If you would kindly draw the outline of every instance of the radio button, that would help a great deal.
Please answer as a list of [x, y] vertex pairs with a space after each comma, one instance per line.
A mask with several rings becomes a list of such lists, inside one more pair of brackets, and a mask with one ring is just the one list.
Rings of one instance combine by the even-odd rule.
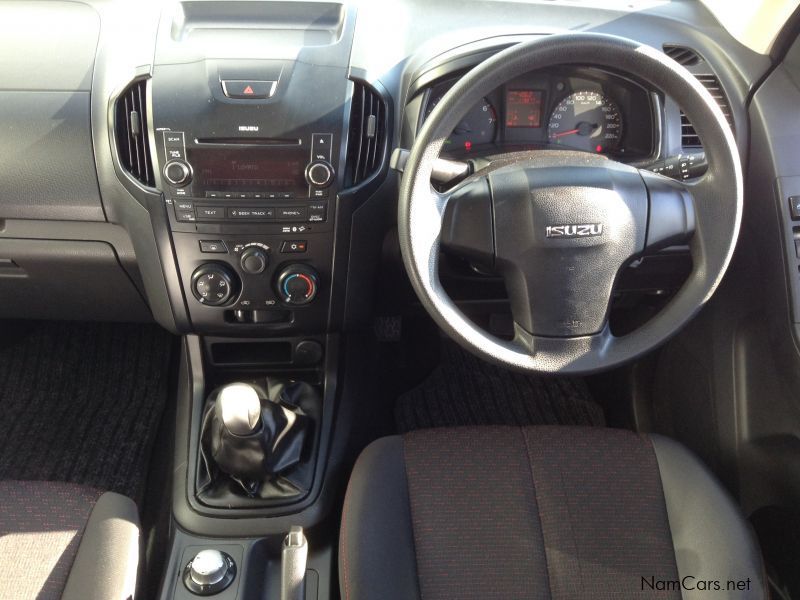
[[326, 221], [327, 215], [327, 208], [326, 204], [313, 204], [308, 206], [308, 222], [322, 222]]
[[188, 211], [176, 210], [176, 217], [178, 221], [187, 222], [192, 222], [196, 221], [196, 217], [194, 211]]
[[191, 181], [192, 175], [190, 166], [186, 163], [180, 160], [171, 160], [165, 164], [163, 171], [164, 176], [167, 181], [174, 186], [181, 187], [186, 185]]
[[309, 164], [306, 169], [305, 174], [307, 182], [311, 185], [322, 188], [329, 186], [333, 182], [334, 176], [333, 167], [328, 163], [324, 161], [317, 161]]
[[225, 213], [225, 209], [221, 207], [197, 207], [196, 211], [198, 219], [203, 220], [219, 220], [224, 219]]
[[194, 203], [191, 201], [179, 200], [175, 200], [175, 206], [176, 210], [185, 211], [194, 211]]
[[251, 196], [255, 199], [266, 199], [268, 195], [264, 192], [254, 192]]
[[315, 198], [327, 198], [329, 194], [327, 189], [315, 189], [313, 190], [312, 191], [312, 197]]
[[306, 221], [308, 218], [308, 208], [304, 207], [280, 207], [276, 209], [277, 213], [277, 219], [285, 221]]
[[261, 220], [273, 220], [275, 217], [275, 209], [262, 207], [255, 208], [229, 208], [227, 213], [229, 218], [238, 219]]
[[220, 198], [222, 197], [222, 193], [218, 191], [206, 191], [205, 193], [205, 197], [208, 198]]

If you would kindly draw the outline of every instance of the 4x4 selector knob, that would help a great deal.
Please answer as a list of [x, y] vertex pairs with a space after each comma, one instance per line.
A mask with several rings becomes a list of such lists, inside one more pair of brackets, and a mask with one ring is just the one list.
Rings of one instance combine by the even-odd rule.
[[191, 288], [196, 300], [208, 306], [222, 306], [232, 301], [236, 294], [239, 287], [239, 279], [229, 266], [216, 263], [210, 263], [198, 267], [194, 272], [191, 279]]
[[167, 181], [174, 186], [181, 187], [186, 185], [191, 181], [192, 175], [192, 170], [188, 163], [180, 160], [171, 160], [165, 164], [163, 171], [164, 176]]
[[277, 281], [277, 291], [279, 296], [284, 303], [294, 305], [302, 305], [310, 303], [315, 297], [318, 291], [319, 279], [317, 272], [310, 266], [303, 264], [294, 264], [286, 267], [280, 272]]
[[324, 161], [315, 161], [308, 165], [305, 173], [306, 179], [310, 185], [320, 188], [328, 187], [333, 182], [334, 176], [334, 171], [332, 166], [328, 163]]
[[265, 270], [269, 263], [269, 257], [266, 249], [260, 246], [249, 246], [242, 251], [240, 257], [240, 264], [242, 268], [246, 273], [255, 275], [260, 274]]

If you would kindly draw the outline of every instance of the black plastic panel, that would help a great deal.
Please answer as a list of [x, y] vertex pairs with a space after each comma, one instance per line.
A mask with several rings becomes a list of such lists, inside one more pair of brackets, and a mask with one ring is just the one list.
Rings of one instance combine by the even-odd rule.
[[115, 251], [108, 243], [91, 241], [12, 239], [0, 239], [0, 317], [7, 318], [109, 320], [126, 322], [151, 321], [150, 312], [130, 279], [119, 263]]

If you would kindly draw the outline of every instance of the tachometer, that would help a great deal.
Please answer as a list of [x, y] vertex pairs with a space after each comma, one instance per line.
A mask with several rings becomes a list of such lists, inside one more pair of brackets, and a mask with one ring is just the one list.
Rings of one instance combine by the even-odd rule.
[[581, 90], [573, 93], [561, 100], [551, 114], [548, 125], [548, 137], [551, 143], [566, 146], [571, 148], [601, 153], [618, 149], [621, 142], [623, 122], [619, 108], [615, 102], [597, 91]]
[[[465, 115], [445, 142], [444, 151], [469, 151], [474, 146], [494, 142], [497, 128], [497, 118], [495, 109], [485, 97], [480, 103], [476, 105]], [[426, 117], [430, 114], [442, 96], [429, 101], [426, 111]]]

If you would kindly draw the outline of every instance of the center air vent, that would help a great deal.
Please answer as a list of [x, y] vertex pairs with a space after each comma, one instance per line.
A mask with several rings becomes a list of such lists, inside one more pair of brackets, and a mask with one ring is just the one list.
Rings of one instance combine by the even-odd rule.
[[354, 186], [366, 180], [380, 169], [386, 155], [387, 135], [387, 122], [388, 112], [386, 103], [374, 88], [362, 82], [355, 82], [351, 108], [347, 155], [347, 168], [346, 181], [348, 186]]
[[146, 92], [146, 80], [140, 80], [131, 84], [117, 99], [115, 110], [115, 130], [118, 154], [122, 167], [143, 184], [153, 187], [155, 183], [149, 145], [147, 121]]
[[[732, 131], [734, 130], [734, 124], [729, 104], [718, 79], [714, 74], [694, 74], [698, 80], [709, 92], [721, 110]], [[682, 146], [686, 148], [702, 148], [702, 143], [693, 126], [686, 115], [681, 110], [681, 134]]]

